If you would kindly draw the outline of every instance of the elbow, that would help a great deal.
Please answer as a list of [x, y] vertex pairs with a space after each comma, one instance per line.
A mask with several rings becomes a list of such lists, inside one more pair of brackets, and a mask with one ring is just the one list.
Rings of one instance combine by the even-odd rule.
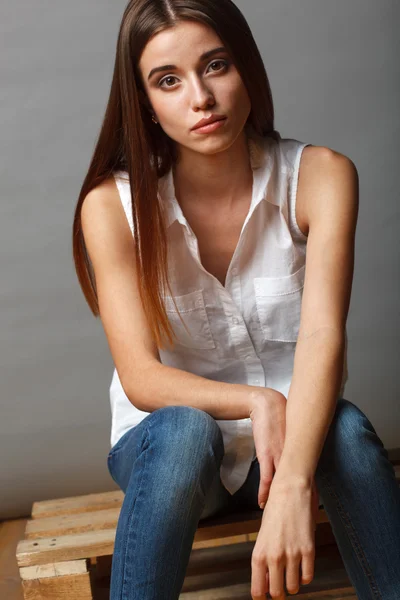
[[141, 373], [140, 377], [136, 375], [132, 381], [132, 377], [129, 382], [125, 382], [125, 385], [120, 381], [126, 396], [132, 405], [139, 410], [146, 413], [152, 413], [155, 409], [151, 400], [154, 396], [154, 392], [152, 382], [157, 381], [157, 376], [152, 369], [151, 373], [146, 369], [141, 369]]
[[124, 388], [125, 394], [129, 401], [133, 406], [135, 408], [143, 412], [152, 412], [148, 410], [147, 404], [142, 394], [139, 394], [139, 390], [143, 388], [136, 382], [134, 386]]

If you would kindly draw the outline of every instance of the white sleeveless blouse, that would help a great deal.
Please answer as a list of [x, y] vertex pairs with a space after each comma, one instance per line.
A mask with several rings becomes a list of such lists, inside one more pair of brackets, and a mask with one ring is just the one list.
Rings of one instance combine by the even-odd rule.
[[[253, 175], [253, 186], [251, 204], [227, 273], [225, 285], [203, 268], [200, 259], [197, 240], [175, 197], [172, 169], [159, 180], [159, 194], [167, 209], [167, 226], [170, 261], [168, 266], [171, 288], [178, 307], [191, 334], [186, 333], [170, 297], [165, 298], [167, 313], [178, 340], [171, 351], [159, 350], [162, 363], [217, 381], [273, 388], [288, 397], [294, 362], [294, 356], [299, 329], [306, 260], [307, 238], [297, 226], [295, 211], [300, 158], [306, 144], [294, 139], [273, 139], [260, 137], [252, 130], [247, 136]], [[245, 481], [255, 453], [255, 449], [250, 418], [236, 420], [217, 420], [223, 436], [225, 452], [220, 471], [222, 483], [231, 494], [235, 493]], [[122, 435], [151, 413], [136, 409], [125, 394], [115, 368], [109, 391], [112, 417], [111, 446], [115, 445]], [[128, 175], [125, 171], [118, 171], [114, 175], [126, 216], [134, 235]], [[346, 334], [346, 350], [340, 396], [348, 379]]]

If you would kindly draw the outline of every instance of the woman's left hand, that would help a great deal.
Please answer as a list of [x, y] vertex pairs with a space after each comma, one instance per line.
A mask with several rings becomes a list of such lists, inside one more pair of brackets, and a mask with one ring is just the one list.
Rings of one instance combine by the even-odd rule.
[[273, 598], [286, 598], [285, 586], [290, 594], [297, 594], [300, 585], [311, 583], [314, 576], [315, 542], [315, 516], [313, 508], [313, 497], [316, 488], [295, 480], [280, 479], [277, 473], [272, 482], [267, 503], [264, 509], [261, 525], [252, 555], [251, 596], [253, 600], [265, 600], [265, 596], [268, 591]]

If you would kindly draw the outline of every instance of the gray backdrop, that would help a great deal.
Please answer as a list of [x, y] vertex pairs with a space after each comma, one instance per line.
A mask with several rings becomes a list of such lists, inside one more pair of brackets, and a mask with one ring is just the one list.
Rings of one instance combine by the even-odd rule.
[[[109, 387], [114, 366], [100, 320], [93, 317], [85, 301], [74, 271], [71, 246], [71, 232], [74, 207], [102, 119], [110, 86], [118, 28], [126, 1], [116, 0], [72, 0], [68, 2], [9, 0], [0, 6], [1, 124], [1, 224], [0, 247], [1, 273], [1, 327], [0, 518], [28, 515], [35, 500], [117, 489], [106, 468], [110, 434]], [[282, 136], [329, 147], [352, 158], [360, 176], [360, 204], [353, 289], [348, 324], [349, 346], [349, 379], [345, 396], [359, 406], [371, 420], [387, 448], [400, 447], [399, 370], [399, 198], [398, 189], [400, 120], [399, 47], [400, 5], [394, 0], [300, 0], [240, 0], [236, 2], [247, 18], [263, 56], [272, 87], [276, 111], [276, 126]]]

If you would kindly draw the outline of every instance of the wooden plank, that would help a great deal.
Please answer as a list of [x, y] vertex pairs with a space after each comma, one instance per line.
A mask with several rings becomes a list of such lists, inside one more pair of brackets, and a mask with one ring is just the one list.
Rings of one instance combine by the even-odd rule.
[[[115, 536], [115, 529], [106, 530], [72, 535], [68, 535], [52, 538], [39, 538], [35, 540], [22, 540], [18, 543], [17, 550], [17, 560], [19, 567], [38, 565], [56, 562], [113, 555]], [[224, 545], [235, 544], [247, 540], [244, 534], [234, 536], [228, 535], [225, 530], [224, 541], [217, 539], [217, 544]], [[207, 539], [203, 534], [203, 539], [198, 542], [193, 544], [193, 549], [207, 547]], [[208, 539], [214, 540], [215, 533], [209, 530]], [[221, 528], [218, 528], [217, 538], [222, 538]]]
[[92, 531], [116, 528], [120, 512], [120, 508], [111, 508], [113, 509], [98, 510], [91, 512], [85, 512], [74, 514], [56, 515], [58, 516], [43, 518], [37, 518], [27, 522], [25, 532], [25, 539], [34, 539], [44, 537], [53, 537], [87, 532]]
[[68, 576], [46, 577], [48, 578], [22, 580], [22, 585], [24, 596], [24, 600], [64, 600], [68, 599], [79, 600], [93, 600], [92, 592], [89, 573]]
[[39, 538], [35, 540], [22, 540], [18, 543], [16, 555], [19, 567], [38, 565], [66, 561], [76, 560], [84, 558], [91, 558], [97, 556], [111, 555], [113, 552], [116, 529], [109, 529], [107, 530], [46, 538]]
[[[45, 537], [55, 537], [63, 535], [68, 535], [100, 530], [116, 528], [120, 512], [120, 508], [98, 510], [91, 512], [87, 512], [43, 518], [38, 518], [28, 521], [25, 530], [25, 539], [33, 539]], [[236, 513], [219, 518], [210, 517], [210, 518], [199, 522], [198, 530], [202, 532], [210, 527], [224, 524], [233, 526], [229, 535], [234, 535], [238, 528], [242, 525], [243, 521], [259, 521], [262, 515], [262, 510]], [[321, 508], [320, 518], [322, 523], [326, 519]], [[241, 531], [238, 533], [246, 533]]]
[[80, 575], [88, 572], [88, 562], [85, 558], [84, 560], [70, 561], [25, 567], [21, 567], [19, 571], [22, 580], [33, 580], [41, 578], [65, 576], [68, 575]]
[[32, 519], [56, 516], [57, 515], [72, 514], [121, 507], [123, 502], [124, 494], [121, 490], [108, 492], [96, 493], [85, 495], [34, 502], [32, 509]]
[[60, 563], [46, 564], [20, 568], [21, 582], [25, 600], [64, 600], [67, 598], [72, 598], [80, 600], [93, 600], [91, 579], [89, 571], [90, 564], [88, 560], [84, 559], [79, 561], [67, 561]]
[[[59, 515], [51, 517], [33, 519], [28, 521], [25, 530], [25, 539], [34, 539], [44, 537], [54, 537], [99, 530], [116, 528], [120, 512], [120, 508], [112, 508], [114, 509], [98, 510], [91, 512]], [[257, 521], [261, 518], [262, 510], [240, 512], [222, 517], [215, 518], [213, 517], [199, 522], [198, 530], [208, 529], [211, 526], [226, 524], [232, 524], [232, 534], [234, 533], [234, 529], [244, 521]], [[321, 523], [326, 519], [321, 508]]]

